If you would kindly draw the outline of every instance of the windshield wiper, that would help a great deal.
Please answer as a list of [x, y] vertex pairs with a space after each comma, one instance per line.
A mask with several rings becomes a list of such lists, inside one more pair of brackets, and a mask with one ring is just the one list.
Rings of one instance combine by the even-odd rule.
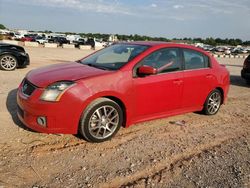
[[86, 65], [100, 69], [105, 70], [110, 70], [110, 69], [104, 66], [99, 65], [95, 64], [88, 63], [83, 65]]

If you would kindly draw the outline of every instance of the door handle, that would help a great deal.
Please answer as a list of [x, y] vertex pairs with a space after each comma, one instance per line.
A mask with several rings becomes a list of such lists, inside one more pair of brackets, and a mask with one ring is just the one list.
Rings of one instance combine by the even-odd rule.
[[184, 82], [181, 80], [174, 80], [173, 83], [179, 85], [180, 85]]
[[206, 77], [206, 78], [211, 79], [212, 77], [212, 75], [211, 74], [207, 74]]

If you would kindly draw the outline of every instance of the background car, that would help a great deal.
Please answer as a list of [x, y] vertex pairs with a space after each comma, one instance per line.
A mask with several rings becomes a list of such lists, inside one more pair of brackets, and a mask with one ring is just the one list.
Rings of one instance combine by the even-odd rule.
[[29, 42], [34, 42], [35, 40], [36, 35], [28, 34], [27, 35], [23, 35], [25, 36], [20, 39], [22, 42], [28, 41]]
[[49, 39], [48, 42], [51, 43], [56, 43], [60, 45], [58, 46], [62, 46], [62, 44], [68, 44], [71, 42], [69, 41], [64, 37], [53, 37]]
[[3, 43], [0, 43], [0, 69], [8, 71], [14, 70], [17, 67], [24, 67], [28, 65], [29, 65], [30, 61], [29, 62], [29, 57], [28, 53], [26, 53], [23, 47], [15, 45]]
[[41, 36], [37, 36], [36, 38], [35, 36], [35, 41], [39, 43], [39, 44], [43, 44], [48, 42], [48, 41], [45, 37]]
[[246, 80], [247, 83], [250, 84], [250, 55], [248, 55], [248, 56], [245, 60], [243, 65], [243, 69], [241, 71], [241, 77]]
[[128, 127], [133, 124], [153, 119], [179, 114], [196, 111], [202, 111], [208, 115], [213, 115], [217, 113], [220, 107], [226, 100], [229, 87], [229, 73], [225, 66], [219, 65], [215, 58], [211, 56], [206, 52], [193, 46], [160, 42], [132, 42], [128, 43], [118, 43], [103, 49], [78, 61], [74, 62], [54, 65], [30, 71], [26, 76], [20, 85], [17, 93], [18, 113], [19, 119], [28, 127], [39, 132], [50, 133], [80, 134], [87, 140], [93, 142], [101, 142], [112, 138], [117, 132], [121, 126]]
[[80, 39], [78, 40], [73, 42], [76, 48], [79, 48], [81, 44], [82, 45], [86, 45], [85, 42], [85, 40], [84, 39]]

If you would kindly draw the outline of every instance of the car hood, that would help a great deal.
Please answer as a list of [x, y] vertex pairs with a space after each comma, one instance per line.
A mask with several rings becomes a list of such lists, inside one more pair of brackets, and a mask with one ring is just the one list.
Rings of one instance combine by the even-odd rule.
[[27, 74], [26, 79], [38, 87], [46, 87], [51, 84], [58, 81], [73, 81], [85, 78], [93, 77], [94, 76], [106, 74], [110, 73], [110, 71], [103, 70], [85, 65], [79, 63], [73, 62], [69, 63], [65, 63], [54, 65], [48, 66], [41, 68], [36, 69], [31, 71]]
[[0, 41], [0, 49], [4, 49], [8, 48], [9, 49], [17, 49], [21, 51], [25, 51], [23, 47], [16, 45], [5, 43], [1, 43]]

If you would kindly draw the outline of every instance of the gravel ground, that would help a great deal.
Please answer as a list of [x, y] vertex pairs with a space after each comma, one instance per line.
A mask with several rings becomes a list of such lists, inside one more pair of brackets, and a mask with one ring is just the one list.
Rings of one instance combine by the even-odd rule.
[[[244, 59], [230, 59], [224, 58], [218, 59], [220, 63], [225, 64], [231, 73], [231, 84], [228, 101], [215, 116], [207, 116], [196, 113], [192, 113], [141, 123], [126, 129], [121, 129], [117, 135], [110, 141], [98, 144], [89, 143], [74, 135], [56, 135], [36, 133], [26, 130], [18, 120], [16, 114], [16, 89], [27, 72], [35, 68], [56, 63], [76, 60], [92, 52], [70, 49], [26, 48], [31, 58], [31, 65], [24, 69], [18, 69], [13, 72], [0, 71], [0, 128], [0, 187], [134, 187], [250, 187], [250, 89], [240, 77], [240, 72]], [[172, 124], [177, 121], [184, 121], [186, 124]]]

